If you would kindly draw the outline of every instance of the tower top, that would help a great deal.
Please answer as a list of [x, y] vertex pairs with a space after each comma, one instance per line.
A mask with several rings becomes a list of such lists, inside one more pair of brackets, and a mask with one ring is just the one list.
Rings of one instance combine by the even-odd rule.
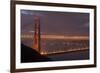
[[40, 19], [39, 16], [35, 16], [35, 20], [39, 20]]

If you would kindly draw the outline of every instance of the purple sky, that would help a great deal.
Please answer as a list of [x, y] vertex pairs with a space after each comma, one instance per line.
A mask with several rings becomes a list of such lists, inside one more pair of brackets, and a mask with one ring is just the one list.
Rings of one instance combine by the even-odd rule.
[[40, 19], [40, 23], [41, 33], [44, 34], [52, 34], [57, 35], [55, 34], [60, 35], [89, 35], [89, 13], [83, 13], [67, 12], [56, 12], [46, 11], [42, 11], [26, 10], [21, 10], [21, 33], [23, 34], [27, 33], [28, 34], [32, 34], [32, 31], [34, 31], [34, 20], [35, 16], [38, 16]]

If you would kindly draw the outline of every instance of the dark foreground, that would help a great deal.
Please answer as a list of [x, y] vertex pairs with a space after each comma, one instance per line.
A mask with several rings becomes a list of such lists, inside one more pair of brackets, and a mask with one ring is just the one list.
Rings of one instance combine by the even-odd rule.
[[89, 59], [89, 50], [78, 51], [65, 53], [56, 54], [48, 55], [44, 55], [46, 56], [41, 55], [37, 52], [31, 48], [28, 47], [22, 44], [21, 45], [21, 62], [39, 62], [52, 61], [58, 61], [71, 60], [84, 60]]
[[38, 62], [47, 61], [51, 61], [51, 59], [50, 59], [45, 56], [40, 55], [39, 53], [31, 48], [28, 47], [22, 44], [21, 45], [21, 62]]

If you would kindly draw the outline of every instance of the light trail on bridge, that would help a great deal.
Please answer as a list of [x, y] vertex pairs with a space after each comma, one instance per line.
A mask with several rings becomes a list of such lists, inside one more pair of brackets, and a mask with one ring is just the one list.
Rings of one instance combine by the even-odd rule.
[[88, 50], [88, 47], [84, 48], [80, 48], [70, 49], [62, 51], [58, 51], [48, 52], [42, 52], [39, 54], [44, 55], [48, 55], [55, 54], [66, 53], [70, 52], [81, 51]]
[[[58, 35], [40, 35], [40, 38], [43, 39], [59, 39], [72, 40], [89, 40], [89, 36], [70, 36]], [[24, 39], [33, 39], [33, 35], [21, 35], [21, 38]]]

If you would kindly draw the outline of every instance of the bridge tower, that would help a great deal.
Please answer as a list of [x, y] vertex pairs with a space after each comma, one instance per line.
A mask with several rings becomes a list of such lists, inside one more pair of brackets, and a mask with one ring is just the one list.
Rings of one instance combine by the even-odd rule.
[[34, 30], [34, 34], [33, 41], [34, 39], [33, 44], [33, 49], [34, 49], [38, 52], [40, 53], [40, 19], [37, 15], [34, 20], [35, 24], [34, 27], [35, 25]]

